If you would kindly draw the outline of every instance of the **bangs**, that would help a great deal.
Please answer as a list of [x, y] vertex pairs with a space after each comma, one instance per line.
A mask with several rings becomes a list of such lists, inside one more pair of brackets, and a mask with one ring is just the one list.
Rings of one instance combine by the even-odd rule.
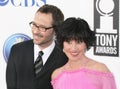
[[[71, 23], [67, 26], [66, 25], [66, 29], [65, 27], [63, 33], [62, 31], [62, 36], [64, 39], [64, 41], [70, 42], [68, 41], [75, 40], [77, 42], [83, 42], [85, 40], [86, 36], [86, 34], [83, 30], [84, 28], [82, 24], [78, 24], [78, 21], [74, 21]], [[72, 24], [72, 25], [71, 26], [71, 24]], [[84, 39], [84, 37], [85, 37], [85, 38]]]
[[74, 40], [79, 43], [79, 42], [83, 42], [84, 40], [80, 34], [79, 33], [75, 33], [73, 34], [72, 32], [71, 34], [64, 36], [64, 41], [69, 42], [72, 40]]

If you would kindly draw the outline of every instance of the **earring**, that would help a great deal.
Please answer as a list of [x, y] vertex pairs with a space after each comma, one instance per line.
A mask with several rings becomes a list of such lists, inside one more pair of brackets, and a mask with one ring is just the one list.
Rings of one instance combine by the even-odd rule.
[[63, 51], [64, 53], [64, 48]]

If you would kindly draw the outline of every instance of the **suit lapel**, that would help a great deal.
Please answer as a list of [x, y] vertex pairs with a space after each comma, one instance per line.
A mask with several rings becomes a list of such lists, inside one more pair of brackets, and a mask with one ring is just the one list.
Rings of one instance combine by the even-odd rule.
[[27, 72], [31, 72], [28, 74], [31, 74], [32, 79], [34, 76], [34, 47], [33, 40], [30, 40], [28, 43], [26, 48], [24, 49], [26, 49], [26, 53], [29, 53], [27, 54], [26, 55], [27, 59], [26, 57], [27, 62], [26, 63], [28, 67], [29, 65], [28, 69], [29, 67], [29, 71]]

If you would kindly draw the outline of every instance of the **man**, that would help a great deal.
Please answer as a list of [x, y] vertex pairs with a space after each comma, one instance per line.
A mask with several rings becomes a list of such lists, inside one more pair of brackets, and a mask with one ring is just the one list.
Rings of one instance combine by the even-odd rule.
[[[62, 51], [57, 46], [54, 40], [55, 34], [55, 26], [59, 25], [64, 19], [64, 16], [60, 9], [55, 6], [46, 4], [46, 5], [43, 6], [39, 8], [35, 14], [34, 20], [33, 21], [29, 23], [31, 27], [33, 36], [33, 40], [31, 40], [24, 42], [19, 43], [13, 46], [11, 49], [10, 55], [8, 61], [6, 72], [6, 77], [7, 89], [52, 89], [51, 82], [50, 84], [51, 78], [51, 74], [54, 70], [55, 69], [63, 65], [67, 62], [67, 58]], [[42, 59], [43, 66], [36, 76], [35, 71], [35, 62], [39, 51], [41, 51], [43, 52]]]

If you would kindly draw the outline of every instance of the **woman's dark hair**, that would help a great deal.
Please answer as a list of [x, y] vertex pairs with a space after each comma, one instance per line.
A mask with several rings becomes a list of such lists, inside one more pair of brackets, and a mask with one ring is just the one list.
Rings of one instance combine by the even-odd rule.
[[85, 42], [86, 46], [87, 46], [87, 50], [89, 50], [91, 46], [93, 46], [96, 39], [95, 34], [95, 32], [91, 30], [88, 24], [85, 20], [80, 18], [70, 17], [71, 18], [67, 18], [62, 24], [57, 27], [56, 34], [56, 41], [59, 45], [59, 46], [63, 48], [63, 42], [65, 41], [70, 42], [68, 41], [74, 40], [78, 42]]

